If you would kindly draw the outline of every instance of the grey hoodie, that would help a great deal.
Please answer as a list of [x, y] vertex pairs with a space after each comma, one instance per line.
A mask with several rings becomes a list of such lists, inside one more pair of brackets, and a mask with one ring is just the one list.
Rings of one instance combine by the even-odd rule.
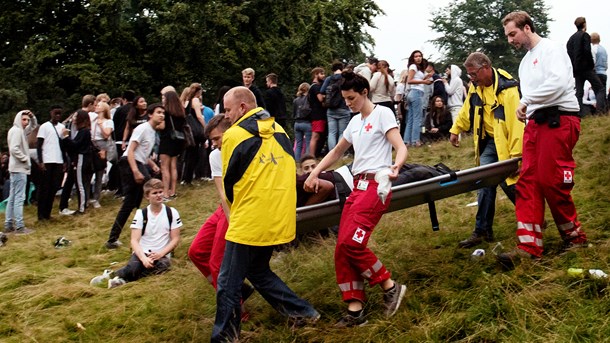
[[25, 130], [22, 127], [21, 120], [22, 114], [26, 111], [19, 111], [16, 115], [12, 126], [7, 135], [7, 142], [9, 149], [10, 156], [9, 159], [9, 172], [30, 174], [31, 165], [29, 153], [29, 148], [26, 135], [33, 131], [37, 126], [37, 121], [34, 115]]
[[456, 107], [460, 107], [463, 105], [464, 87], [461, 78], [462, 70], [456, 65], [450, 65], [451, 75], [451, 81], [444, 86], [448, 96], [447, 108]]

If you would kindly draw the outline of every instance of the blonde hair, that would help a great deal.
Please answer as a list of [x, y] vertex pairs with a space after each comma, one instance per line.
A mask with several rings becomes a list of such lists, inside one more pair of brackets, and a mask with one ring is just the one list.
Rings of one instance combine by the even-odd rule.
[[96, 96], [96, 101], [99, 102], [103, 102], [108, 103], [110, 100], [110, 98], [108, 94], [106, 93], [101, 93]]
[[110, 109], [109, 105], [105, 102], [102, 101], [97, 104], [97, 106], [101, 106], [102, 111], [101, 113], [103, 118], [108, 119], [108, 120], [111, 119], [110, 113]]
[[255, 73], [254, 69], [250, 68], [245, 68], [247, 69], [242, 70], [242, 75], [252, 75], [253, 79], [255, 77]]
[[146, 196], [148, 196], [151, 191], [155, 189], [163, 189], [163, 183], [160, 179], [152, 178], [146, 182], [143, 186], [144, 194]]
[[302, 96], [307, 94], [310, 88], [310, 86], [308, 83], [304, 82], [305, 83], [301, 83], [298, 87], [296, 95], [297, 97]]

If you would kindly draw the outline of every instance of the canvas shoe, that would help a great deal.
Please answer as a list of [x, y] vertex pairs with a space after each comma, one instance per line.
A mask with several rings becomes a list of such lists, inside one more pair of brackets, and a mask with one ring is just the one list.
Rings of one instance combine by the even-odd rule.
[[110, 277], [113, 272], [111, 269], [107, 269], [105, 270], [104, 270], [103, 274], [97, 276], [91, 279], [90, 284], [92, 286], [100, 286], [103, 284], [107, 283], [107, 282], [110, 278]]
[[356, 317], [357, 316], [353, 316], [349, 313], [343, 316], [334, 326], [337, 328], [344, 328], [357, 326], [360, 327], [365, 326], [368, 322], [364, 314], [364, 311], [361, 311], [360, 315]]
[[384, 304], [385, 308], [384, 313], [386, 317], [390, 317], [394, 315], [397, 310], [400, 306], [402, 300], [406, 292], [406, 286], [401, 284], [395, 283], [395, 286], [391, 290], [385, 291], [383, 296], [384, 300]]
[[59, 214], [62, 215], [73, 215], [76, 211], [68, 209], [69, 208], [64, 208], [63, 210], [59, 211]]
[[108, 280], [108, 287], [109, 289], [118, 287], [127, 283], [125, 280], [117, 276], [113, 277], [115, 278], [109, 279]]
[[91, 202], [90, 200], [90, 204], [94, 207], [93, 208], [97, 209], [101, 207], [101, 204], [96, 200], [92, 200]]

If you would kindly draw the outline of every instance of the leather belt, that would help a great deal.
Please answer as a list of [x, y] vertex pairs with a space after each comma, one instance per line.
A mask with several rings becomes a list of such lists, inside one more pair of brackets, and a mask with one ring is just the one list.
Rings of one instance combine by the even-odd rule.
[[376, 173], [361, 173], [354, 176], [355, 181], [356, 180], [374, 180], [375, 178]]

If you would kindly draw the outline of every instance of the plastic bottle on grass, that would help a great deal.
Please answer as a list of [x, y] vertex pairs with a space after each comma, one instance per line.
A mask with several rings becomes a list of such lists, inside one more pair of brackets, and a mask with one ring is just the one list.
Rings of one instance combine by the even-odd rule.
[[608, 274], [607, 274], [603, 271], [599, 269], [591, 269], [587, 270], [582, 268], [569, 268], [567, 272], [570, 276], [583, 278], [588, 277], [592, 279], [608, 279]]

